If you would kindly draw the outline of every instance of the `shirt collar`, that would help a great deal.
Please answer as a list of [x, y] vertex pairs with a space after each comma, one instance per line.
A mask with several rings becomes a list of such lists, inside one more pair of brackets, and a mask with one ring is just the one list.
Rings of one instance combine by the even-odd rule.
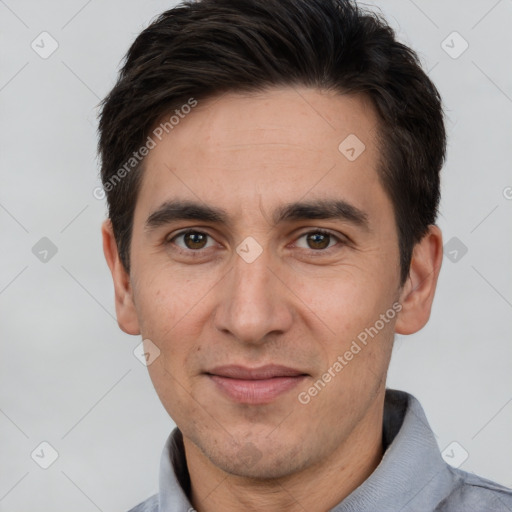
[[383, 458], [370, 477], [334, 508], [331, 512], [368, 512], [378, 510], [382, 512], [416, 512], [420, 510], [433, 510], [443, 496], [447, 495], [453, 483], [453, 478], [448, 466], [442, 458], [436, 440], [418, 400], [408, 393], [387, 389], [384, 410], [383, 432], [385, 451]]
[[[376, 510], [383, 512], [414, 512], [420, 509], [433, 509], [440, 496], [444, 496], [452, 483], [452, 477], [447, 465], [442, 459], [433, 433], [428, 423], [420, 403], [410, 394], [400, 391], [387, 389], [386, 394], [384, 412], [383, 437], [385, 452], [381, 461], [370, 477], [334, 508], [330, 512], [368, 512]], [[186, 461], [181, 431], [176, 427], [167, 440], [161, 459], [160, 472], [159, 511], [188, 512], [193, 509], [187, 497], [190, 492], [190, 481]]]

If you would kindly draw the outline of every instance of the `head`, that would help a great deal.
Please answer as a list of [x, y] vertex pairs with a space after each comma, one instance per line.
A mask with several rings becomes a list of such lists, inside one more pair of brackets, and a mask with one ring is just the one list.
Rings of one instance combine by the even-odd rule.
[[[343, 0], [204, 0], [185, 4], [164, 13], [136, 38], [127, 55], [117, 83], [102, 104], [99, 148], [110, 217], [103, 228], [105, 254], [114, 279], [118, 322], [124, 331], [150, 340], [160, 353], [148, 369], [162, 403], [188, 440], [214, 465], [233, 474], [262, 478], [283, 476], [315, 464], [378, 425], [394, 333], [412, 334], [427, 323], [443, 254], [440, 230], [434, 225], [439, 201], [439, 173], [445, 156], [445, 135], [440, 97], [411, 50], [396, 40], [393, 31], [382, 18]], [[270, 365], [287, 366], [295, 376], [279, 380], [281, 390], [242, 397], [247, 388], [226, 387], [226, 364], [258, 369]]]

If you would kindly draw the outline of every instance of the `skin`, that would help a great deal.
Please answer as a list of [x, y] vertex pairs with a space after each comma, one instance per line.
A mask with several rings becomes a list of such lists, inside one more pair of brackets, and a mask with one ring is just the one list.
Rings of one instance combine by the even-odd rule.
[[[350, 96], [312, 89], [275, 88], [256, 94], [227, 94], [201, 103], [146, 156], [144, 175], [135, 210], [129, 275], [121, 264], [109, 220], [103, 224], [104, 252], [114, 280], [118, 323], [124, 332], [151, 340], [162, 353], [147, 369], [162, 403], [183, 434], [192, 488], [191, 502], [199, 512], [247, 510], [287, 511], [324, 511], [332, 508], [370, 476], [382, 457], [382, 423], [386, 375], [390, 359], [394, 333], [412, 334], [428, 322], [442, 259], [442, 234], [434, 224], [414, 249], [409, 277], [403, 287], [399, 286], [399, 248], [393, 208], [378, 179], [377, 114], [365, 96]], [[256, 367], [272, 363], [299, 369], [308, 377], [297, 387], [262, 405], [239, 404], [223, 394], [203, 372], [222, 363]], [[272, 212], [283, 203], [329, 198], [345, 200], [368, 214], [369, 230], [340, 219], [308, 219], [272, 224]], [[231, 224], [183, 220], [145, 230], [146, 218], [168, 199], [187, 199], [226, 209]], [[357, 335], [375, 323], [398, 300], [402, 308], [307, 405], [299, 402], [298, 393], [309, 389], [346, 352]], [[355, 134], [366, 146], [365, 152], [351, 162], [337, 148], [349, 134]], [[262, 253], [249, 264], [235, 250], [250, 235], [262, 247]], [[201, 247], [185, 237], [172, 238], [186, 227], [209, 235]], [[320, 228], [332, 233], [323, 246], [312, 242], [306, 234]]]

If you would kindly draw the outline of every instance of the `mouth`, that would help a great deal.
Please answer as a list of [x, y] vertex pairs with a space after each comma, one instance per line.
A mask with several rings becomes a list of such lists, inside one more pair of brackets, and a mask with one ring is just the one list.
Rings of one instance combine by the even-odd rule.
[[271, 402], [281, 395], [289, 391], [300, 384], [309, 375], [299, 370], [279, 365], [268, 365], [256, 368], [251, 368], [234, 365], [216, 367], [204, 374], [214, 383], [218, 390], [235, 402], [247, 404], [266, 404]]

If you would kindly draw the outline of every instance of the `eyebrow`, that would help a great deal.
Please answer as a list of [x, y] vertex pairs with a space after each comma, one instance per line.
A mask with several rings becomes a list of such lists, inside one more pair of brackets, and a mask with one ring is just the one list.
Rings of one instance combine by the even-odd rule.
[[[315, 219], [336, 220], [345, 221], [368, 232], [371, 232], [367, 213], [344, 200], [338, 199], [321, 199], [317, 200], [289, 203], [282, 205], [275, 209], [272, 216], [274, 224], [295, 221]], [[231, 224], [230, 217], [225, 209], [208, 205], [198, 202], [187, 200], [170, 200], [165, 202], [149, 215], [145, 224], [145, 230], [150, 231], [178, 220], [191, 220], [229, 225]]]

